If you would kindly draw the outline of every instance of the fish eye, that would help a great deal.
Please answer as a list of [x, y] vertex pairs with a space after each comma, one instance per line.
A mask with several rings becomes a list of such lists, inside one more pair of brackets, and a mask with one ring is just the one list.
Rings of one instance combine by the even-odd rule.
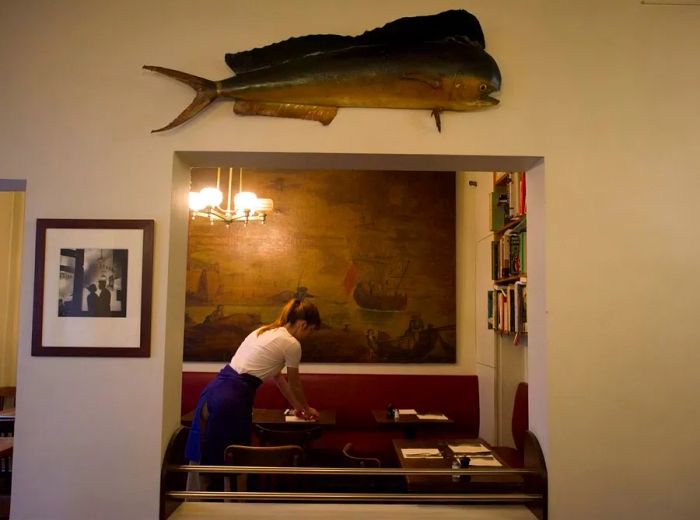
[[479, 85], [479, 89], [481, 92], [485, 92], [487, 89], [488, 88], [486, 84], [484, 83], [483, 83]]

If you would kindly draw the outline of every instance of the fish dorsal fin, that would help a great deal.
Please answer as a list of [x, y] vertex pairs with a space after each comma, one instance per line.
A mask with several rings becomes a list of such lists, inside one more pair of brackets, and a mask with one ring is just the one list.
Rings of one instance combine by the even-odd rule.
[[234, 113], [241, 115], [259, 115], [276, 117], [293, 118], [320, 121], [324, 126], [331, 123], [337, 113], [337, 107], [331, 106], [324, 106], [308, 105], [292, 103], [283, 103], [259, 101], [236, 100], [234, 107]]
[[226, 64], [237, 74], [268, 67], [315, 53], [333, 51], [353, 46], [365, 45], [410, 43], [442, 40], [450, 37], [468, 40], [485, 50], [485, 40], [479, 21], [475, 16], [465, 10], [449, 10], [437, 14], [402, 18], [390, 22], [381, 27], [367, 31], [357, 36], [348, 36], [332, 34], [320, 34], [295, 37], [262, 47], [225, 55]]
[[225, 58], [226, 63], [234, 72], [238, 74], [270, 66], [318, 52], [337, 50], [346, 46], [353, 37], [330, 34], [318, 34], [291, 38], [283, 41], [262, 47], [235, 53], [226, 53]]
[[364, 44], [433, 41], [441, 40], [450, 37], [464, 37], [477, 44], [485, 50], [485, 41], [483, 32], [477, 18], [466, 10], [454, 9], [431, 15], [408, 17], [404, 17], [388, 23], [381, 27], [366, 32], [354, 38]]

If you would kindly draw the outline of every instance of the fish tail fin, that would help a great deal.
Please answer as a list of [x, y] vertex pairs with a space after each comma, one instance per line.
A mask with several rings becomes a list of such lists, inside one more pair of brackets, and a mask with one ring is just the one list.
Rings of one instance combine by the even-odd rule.
[[187, 121], [199, 113], [215, 100], [218, 95], [216, 82], [190, 74], [175, 70], [156, 66], [144, 65], [143, 68], [152, 71], [165, 75], [188, 85], [196, 91], [196, 95], [193, 101], [169, 124], [161, 128], [152, 131], [152, 133], [159, 132], [171, 129], [180, 125]]

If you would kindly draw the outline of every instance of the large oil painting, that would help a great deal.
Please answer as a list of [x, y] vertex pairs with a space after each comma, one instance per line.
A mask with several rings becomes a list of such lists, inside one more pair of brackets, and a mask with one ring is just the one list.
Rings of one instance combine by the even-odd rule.
[[[282, 305], [293, 297], [310, 299], [318, 306], [324, 324], [320, 330], [304, 341], [302, 361], [308, 363], [456, 363], [455, 242], [455, 173], [438, 172], [257, 170], [245, 170], [245, 189], [274, 200], [275, 209], [265, 223], [233, 223], [228, 227], [199, 217], [190, 221], [189, 233], [184, 361], [228, 361], [248, 333], [276, 318]], [[192, 191], [216, 183], [216, 168], [196, 168], [192, 170]]]

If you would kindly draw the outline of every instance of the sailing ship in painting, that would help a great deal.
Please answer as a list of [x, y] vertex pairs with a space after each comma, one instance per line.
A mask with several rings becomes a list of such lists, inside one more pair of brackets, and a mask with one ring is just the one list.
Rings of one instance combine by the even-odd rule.
[[[352, 294], [354, 301], [361, 309], [382, 312], [394, 312], [406, 310], [409, 296], [404, 292], [400, 292], [401, 285], [405, 277], [409, 262], [399, 263], [400, 275], [397, 276], [396, 265], [392, 271], [391, 263], [373, 258], [371, 262], [375, 264], [374, 272], [379, 274], [378, 279], [358, 280]], [[368, 259], [358, 257], [353, 264], [364, 261]]]

